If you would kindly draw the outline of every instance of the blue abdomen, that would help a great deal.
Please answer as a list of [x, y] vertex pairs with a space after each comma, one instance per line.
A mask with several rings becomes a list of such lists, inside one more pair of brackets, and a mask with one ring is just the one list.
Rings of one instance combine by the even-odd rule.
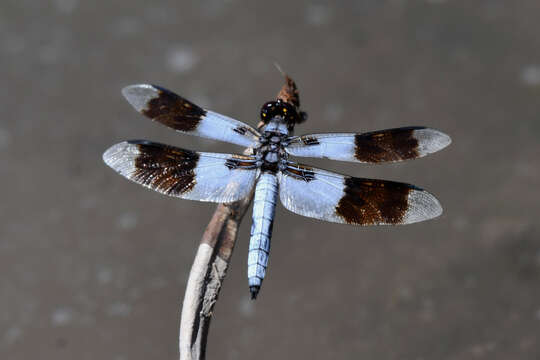
[[254, 198], [251, 233], [248, 257], [248, 278], [252, 299], [256, 298], [258, 292], [265, 276], [270, 248], [270, 242], [277, 198], [278, 184], [276, 176], [271, 173], [263, 173], [260, 177], [257, 183]]

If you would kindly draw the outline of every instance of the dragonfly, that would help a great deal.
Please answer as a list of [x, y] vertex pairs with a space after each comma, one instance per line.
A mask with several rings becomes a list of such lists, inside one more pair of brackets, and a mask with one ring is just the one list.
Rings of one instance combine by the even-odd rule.
[[405, 183], [348, 176], [317, 168], [292, 161], [290, 157], [322, 158], [357, 163], [387, 163], [419, 158], [443, 149], [452, 142], [449, 136], [435, 129], [420, 126], [396, 128], [362, 133], [327, 133], [293, 136], [294, 126], [306, 120], [306, 113], [301, 111], [298, 90], [294, 82], [286, 75], [286, 84], [278, 95], [276, 100], [267, 102], [261, 107], [259, 124], [255, 127], [218, 113], [203, 108], [160, 86], [145, 84], [127, 86], [121, 91], [128, 102], [141, 114], [181, 133], [231, 143], [246, 148], [243, 155], [202, 152], [198, 152], [146, 140], [125, 141], [112, 146], [103, 155], [104, 162], [125, 178], [166, 195], [179, 198], [218, 203], [232, 203], [254, 194], [251, 232], [249, 245], [247, 273], [251, 298], [256, 299], [267, 270], [275, 210], [278, 197], [285, 208], [296, 214], [329, 222], [357, 225], [387, 225], [410, 224], [434, 218], [442, 214], [442, 207], [434, 196], [421, 188]]

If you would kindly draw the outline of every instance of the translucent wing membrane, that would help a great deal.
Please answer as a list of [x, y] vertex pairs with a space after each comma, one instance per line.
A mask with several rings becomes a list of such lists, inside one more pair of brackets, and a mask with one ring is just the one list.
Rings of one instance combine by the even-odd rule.
[[128, 179], [154, 190], [170, 196], [187, 199], [212, 202], [227, 203], [239, 200], [248, 196], [255, 183], [257, 174], [254, 158], [249, 156], [197, 152], [142, 140], [121, 142], [108, 149], [103, 155], [103, 159], [107, 165]]
[[122, 92], [130, 104], [139, 112], [157, 122], [183, 133], [231, 143], [247, 147], [255, 146], [260, 136], [255, 129], [241, 122], [217, 113], [203, 109], [174, 93], [166, 89], [154, 85], [140, 84], [125, 87]]
[[442, 214], [442, 209], [436, 198], [429, 193], [412, 185], [401, 183], [381, 180], [358, 178], [342, 175], [290, 162], [289, 166], [278, 175], [280, 199], [285, 208], [295, 213], [312, 218], [333, 222], [357, 225], [382, 225], [389, 224], [393, 225], [414, 223], [434, 218]]
[[366, 163], [394, 162], [418, 158], [440, 150], [449, 145], [451, 141], [449, 136], [437, 130], [423, 127], [404, 127], [359, 134], [351, 133], [336, 133], [305, 135], [292, 138], [290, 143], [285, 150], [292, 155], [302, 157], [324, 158], [336, 160]]

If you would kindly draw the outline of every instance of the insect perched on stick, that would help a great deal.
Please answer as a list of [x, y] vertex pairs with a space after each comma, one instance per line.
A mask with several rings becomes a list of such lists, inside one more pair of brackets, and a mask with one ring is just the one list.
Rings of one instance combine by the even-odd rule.
[[331, 133], [293, 136], [294, 126], [306, 120], [307, 115], [300, 110], [299, 95], [294, 81], [285, 75], [286, 83], [275, 101], [266, 102], [261, 108], [259, 125], [256, 129], [242, 122], [200, 107], [164, 88], [145, 84], [128, 86], [121, 91], [134, 108], [145, 116], [180, 132], [239, 145], [248, 148], [247, 155], [241, 155], [197, 152], [144, 140], [131, 140], [114, 145], [102, 155], [105, 163], [125, 177], [144, 186], [170, 196], [187, 199], [220, 203], [231, 203], [247, 197], [255, 187], [254, 202], [248, 260], [248, 280], [252, 299], [256, 298], [266, 273], [277, 195], [285, 208], [300, 215], [332, 222], [357, 225], [386, 225], [409, 224], [434, 218], [442, 214], [442, 207], [433, 195], [413, 185], [390, 181], [352, 177], [300, 164], [290, 160], [288, 156], [320, 158], [361, 163], [394, 162], [418, 158], [440, 150], [452, 143], [450, 137], [439, 131], [424, 127], [406, 127], [363, 133]]

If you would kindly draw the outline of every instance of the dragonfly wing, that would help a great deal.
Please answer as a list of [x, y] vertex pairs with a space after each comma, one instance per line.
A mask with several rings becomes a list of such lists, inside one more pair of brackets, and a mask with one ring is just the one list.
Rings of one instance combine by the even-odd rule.
[[256, 181], [257, 171], [254, 158], [250, 156], [197, 152], [143, 140], [136, 140], [124, 142], [114, 145], [102, 155], [105, 163], [120, 174], [128, 179], [151, 189], [170, 196], [194, 200], [223, 203], [228, 203], [236, 201], [249, 195]]
[[231, 143], [247, 147], [252, 147], [258, 142], [260, 134], [253, 128], [239, 121], [212, 111], [206, 110], [194, 104], [174, 93], [166, 89], [154, 85], [140, 84], [125, 87], [122, 92], [130, 104], [139, 112], [151, 119], [171, 128], [183, 133]]
[[313, 218], [332, 222], [359, 225], [386, 225], [409, 224], [434, 218], [442, 214], [442, 209], [437, 199], [428, 192], [409, 184], [381, 180], [358, 178], [339, 174], [294, 163], [289, 163], [288, 167], [278, 174], [280, 199], [285, 208], [297, 214]]
[[423, 127], [405, 127], [358, 134], [352, 133], [336, 133], [305, 135], [292, 138], [286, 150], [290, 155], [302, 157], [325, 158], [335, 160], [366, 163], [394, 162], [419, 158], [440, 150], [449, 145], [451, 141], [449, 136], [437, 130]]

